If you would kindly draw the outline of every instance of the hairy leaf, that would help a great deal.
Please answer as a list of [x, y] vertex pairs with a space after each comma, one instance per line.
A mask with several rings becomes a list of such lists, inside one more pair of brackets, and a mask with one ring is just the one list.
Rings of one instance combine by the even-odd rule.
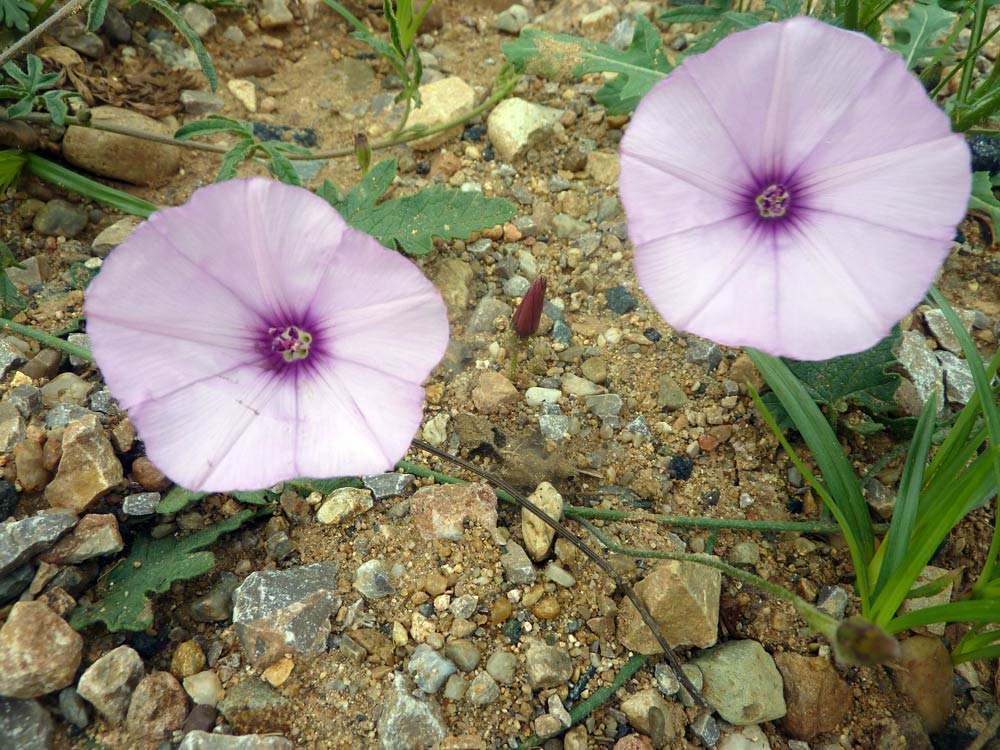
[[209, 572], [215, 564], [214, 553], [203, 548], [215, 542], [220, 535], [235, 530], [254, 515], [254, 510], [245, 510], [193, 534], [177, 538], [170, 536], [159, 539], [143, 536], [136, 539], [127, 558], [112, 568], [105, 578], [107, 590], [103, 597], [91, 604], [77, 608], [70, 616], [70, 625], [79, 630], [102, 621], [110, 632], [145, 630], [153, 625], [153, 610], [149, 594], [166, 592], [174, 581], [190, 579]]
[[28, 32], [29, 20], [29, 14], [35, 13], [35, 5], [29, 0], [0, 0], [0, 23], [9, 28], [15, 28], [19, 31], [24, 32]]
[[301, 186], [301, 180], [291, 161], [276, 147], [274, 142], [265, 142], [260, 144], [260, 148], [264, 151], [269, 158], [268, 165], [271, 172], [283, 183], [296, 186]]
[[211, 115], [205, 119], [187, 122], [174, 133], [174, 138], [180, 140], [188, 140], [194, 137], [218, 133], [230, 133], [249, 140], [254, 138], [252, 127], [249, 123], [218, 115]]
[[888, 23], [893, 32], [894, 41], [889, 47], [902, 55], [908, 69], [912, 69], [921, 60], [934, 57], [940, 49], [935, 45], [948, 30], [956, 18], [955, 14], [942, 9], [937, 2], [917, 2], [910, 6], [908, 16], [904, 19], [898, 20], [888, 19]]
[[222, 182], [236, 177], [238, 165], [250, 157], [255, 150], [256, 146], [255, 142], [251, 139], [242, 139], [223, 156], [222, 163], [215, 179], [215, 182]]
[[646, 92], [672, 69], [656, 27], [643, 16], [638, 16], [631, 46], [624, 51], [579, 37], [528, 29], [522, 32], [518, 39], [502, 46], [502, 50], [518, 71], [542, 75], [559, 80], [573, 80], [592, 73], [615, 73], [619, 76], [595, 95], [601, 103], [617, 112], [630, 112]]

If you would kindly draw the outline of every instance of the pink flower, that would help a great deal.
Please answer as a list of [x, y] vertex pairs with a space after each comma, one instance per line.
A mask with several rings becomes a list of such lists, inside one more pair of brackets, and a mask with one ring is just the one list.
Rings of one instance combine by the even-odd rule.
[[326, 201], [303, 189], [260, 178], [225, 182], [197, 190], [186, 205], [157, 212], [110, 255], [86, 294], [85, 312], [93, 353], [111, 393], [127, 408], [151, 460], [179, 485], [199, 491], [258, 489], [296, 476], [325, 477], [371, 473], [389, 469], [404, 454], [422, 418], [423, 381], [443, 355], [448, 341], [447, 311], [439, 294], [413, 263], [349, 226]]
[[802, 17], [733, 34], [707, 53], [689, 58], [641, 100], [621, 144], [620, 186], [640, 284], [670, 325], [731, 346], [745, 345], [800, 359], [823, 359], [870, 348], [921, 300], [949, 251], [956, 226], [964, 215], [971, 186], [970, 155], [962, 137], [950, 132], [949, 120], [906, 70], [902, 59], [864, 36]]
[[515, 333], [519, 338], [526, 339], [535, 334], [539, 325], [544, 305], [547, 282], [545, 276], [538, 276], [532, 283], [514, 312], [512, 319], [512, 325]]

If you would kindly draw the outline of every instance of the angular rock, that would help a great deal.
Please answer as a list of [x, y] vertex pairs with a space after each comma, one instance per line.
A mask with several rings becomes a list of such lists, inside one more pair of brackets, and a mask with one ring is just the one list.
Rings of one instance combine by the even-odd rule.
[[936, 389], [939, 409], [943, 408], [944, 400], [943, 380], [941, 367], [933, 351], [930, 350], [924, 337], [919, 331], [903, 331], [894, 351], [906, 377], [914, 384], [922, 405], [926, 402], [932, 392]]
[[853, 692], [849, 685], [843, 680], [828, 660], [821, 657], [810, 657], [789, 652], [774, 654], [774, 659], [784, 682], [784, 695], [787, 713], [783, 720], [783, 726], [790, 735], [798, 739], [810, 741], [820, 734], [832, 732], [852, 709]]
[[945, 385], [945, 392], [948, 403], [953, 405], [964, 406], [971, 398], [975, 391], [975, 384], [967, 361], [947, 351], [938, 351], [934, 353], [940, 364]]
[[[637, 730], [647, 735], [655, 736], [662, 741], [684, 734], [685, 718], [682, 710], [678, 704], [672, 702], [668, 704], [655, 688], [648, 688], [630, 696], [621, 702], [621, 709], [628, 718], [630, 725]], [[659, 713], [661, 718], [654, 718], [654, 712]]]
[[95, 384], [85, 380], [74, 373], [65, 372], [58, 375], [49, 382], [40, 388], [43, 406], [52, 407], [59, 403], [67, 403], [82, 406], [87, 403], [87, 398], [96, 388]]
[[505, 375], [499, 372], [491, 371], [485, 371], [480, 376], [477, 384], [472, 393], [472, 398], [477, 410], [483, 414], [495, 414], [504, 406], [516, 403], [519, 399], [519, 394], [517, 389]]
[[[943, 312], [938, 309], [931, 309], [924, 312], [924, 319], [931, 333], [943, 349], [956, 355], [962, 354], [962, 349], [957, 337], [945, 318]], [[967, 333], [971, 333], [976, 314], [974, 310], [964, 310], [959, 309], [954, 310]]]
[[126, 240], [138, 226], [145, 221], [141, 217], [131, 216], [126, 216], [106, 228], [95, 237], [91, 246], [95, 255], [102, 258], [106, 257], [112, 250]]
[[43, 208], [35, 216], [33, 222], [33, 228], [40, 234], [48, 236], [62, 236], [68, 238], [75, 237], [86, 228], [88, 221], [87, 213], [78, 206], [65, 200], [54, 199], [47, 202]]
[[5, 377], [13, 369], [15, 369], [25, 364], [27, 360], [22, 351], [14, 346], [5, 341], [0, 341], [0, 377]]
[[782, 679], [773, 659], [759, 642], [751, 640], [727, 641], [691, 661], [702, 670], [703, 678], [702, 693], [723, 719], [735, 725], [756, 724], [781, 718], [787, 713], [784, 697]]
[[239, 639], [250, 662], [260, 670], [289, 654], [312, 656], [324, 652], [330, 628], [329, 617], [339, 609], [341, 600], [337, 590], [337, 563], [323, 562], [277, 571], [261, 571], [250, 574], [233, 594], [233, 619]]
[[[180, 95], [180, 100], [184, 108], [186, 114], [196, 116], [206, 115], [216, 113], [222, 110], [225, 105], [225, 100], [217, 94], [211, 92], [205, 91], [187, 89], [182, 91]], [[187, 7], [191, 3], [182, 6]]]
[[898, 661], [898, 668], [890, 671], [896, 689], [911, 702], [927, 734], [935, 734], [943, 729], [955, 706], [953, 682], [953, 667], [947, 649], [938, 637], [918, 635], [900, 641], [901, 656]]
[[180, 8], [180, 12], [185, 21], [189, 24], [199, 38], [204, 38], [217, 24], [217, 19], [214, 13], [204, 6], [196, 2], [184, 3]]
[[65, 507], [77, 512], [84, 512], [99, 498], [123, 481], [123, 473], [121, 464], [115, 455], [113, 448], [96, 416], [90, 415], [70, 423], [64, 431], [62, 441], [62, 456], [55, 478], [45, 489], [45, 495], [52, 507]]
[[13, 606], [0, 632], [0, 696], [19, 698], [33, 698], [42, 696], [72, 684], [82, 657], [83, 638], [51, 609], [40, 601], [20, 601]]
[[534, 583], [537, 577], [537, 572], [531, 560], [523, 548], [511, 539], [505, 543], [506, 551], [502, 554], [500, 559], [504, 570], [506, 579], [512, 584], [517, 585]]
[[186, 676], [182, 681], [182, 685], [189, 696], [196, 705], [207, 705], [214, 708], [225, 694], [221, 681], [217, 673], [211, 669]]
[[220, 622], [231, 618], [233, 606], [232, 601], [233, 593], [240, 583], [237, 577], [230, 573], [223, 572], [216, 583], [209, 592], [195, 600], [191, 604], [191, 617], [198, 622]]
[[10, 521], [0, 524], [0, 577], [5, 575], [32, 559], [36, 554], [50, 547], [77, 524], [76, 516], [69, 512], [44, 513], [17, 521]]
[[491, 111], [487, 121], [488, 136], [499, 158], [509, 163], [522, 156], [531, 148], [541, 143], [552, 136], [562, 115], [561, 110], [536, 104], [517, 97], [511, 97], [501, 102]]
[[497, 529], [497, 500], [495, 492], [484, 483], [430, 485], [420, 488], [410, 497], [410, 509], [413, 522], [423, 539], [447, 539], [453, 541], [461, 540], [465, 534], [465, 523], [470, 522], [478, 524], [493, 536]]
[[512, 306], [494, 297], [487, 296], [480, 300], [472, 314], [468, 319], [467, 330], [474, 333], [488, 333], [495, 331], [495, 323], [497, 319], [509, 320], [513, 312]]
[[[536, 562], [544, 560], [548, 554], [554, 538], [555, 532], [550, 526], [528, 510], [521, 509], [521, 523], [525, 549], [529, 556]], [[561, 521], [563, 514], [563, 499], [559, 492], [548, 482], [541, 482], [527, 499], [537, 506], [555, 521]]]
[[170, 673], [163, 671], [155, 671], [140, 680], [132, 696], [126, 718], [126, 727], [136, 735], [153, 739], [160, 739], [168, 737], [170, 733], [182, 727], [188, 712], [188, 698], [180, 683]]
[[[422, 105], [411, 113], [407, 126], [423, 125], [429, 128], [440, 125], [473, 108], [475, 101], [475, 93], [471, 86], [459, 77], [453, 76], [419, 86]], [[459, 126], [410, 142], [411, 147], [418, 151], [428, 151], [437, 148], [447, 141], [461, 134], [463, 127]]]
[[133, 517], [139, 517], [148, 516], [154, 514], [157, 506], [161, 501], [162, 497], [161, 493], [155, 492], [143, 492], [126, 496], [122, 501], [121, 510], [125, 515]]
[[379, 559], [373, 559], [362, 564], [356, 569], [353, 587], [368, 599], [374, 599], [392, 595], [395, 591], [384, 563]]
[[[72, 165], [99, 175], [143, 186], [154, 186], [164, 183], [175, 175], [180, 168], [181, 148], [87, 127], [70, 125], [62, 141], [62, 155]], [[164, 136], [172, 136], [171, 129], [151, 118], [136, 112], [109, 106], [98, 106], [90, 110], [92, 121], [122, 126]]]
[[531, 12], [521, 4], [513, 4], [498, 14], [493, 23], [494, 28], [505, 33], [515, 35], [519, 34], [522, 28], [531, 21]]
[[93, 558], [117, 553], [123, 549], [123, 541], [119, 531], [117, 521], [112, 513], [89, 514], [80, 519], [76, 527], [53, 547], [38, 557], [44, 562], [57, 565], [74, 565]]
[[251, 734], [238, 736], [218, 734], [199, 730], [195, 730], [185, 734], [178, 750], [293, 750], [294, 746], [293, 742], [283, 737], [272, 735]]
[[437, 264], [437, 271], [434, 277], [434, 282], [441, 294], [445, 302], [451, 319], [455, 320], [459, 317], [464, 315], [470, 300], [471, 288], [475, 273], [470, 264], [466, 261], [453, 257], [448, 257]]
[[397, 674], [394, 678], [393, 687], [383, 705], [377, 728], [380, 750], [411, 750], [418, 747], [430, 747], [444, 738], [448, 733], [440, 707], [430, 697], [420, 697], [413, 695], [413, 684], [409, 677], [403, 674]]
[[474, 705], [482, 706], [494, 703], [499, 697], [500, 693], [498, 685], [491, 675], [485, 672], [479, 672], [469, 684], [465, 696], [466, 701]]
[[78, 693], [95, 707], [98, 712], [113, 724], [122, 722], [126, 716], [133, 692], [144, 675], [144, 667], [142, 659], [136, 651], [127, 645], [122, 645], [103, 655], [88, 668], [80, 678], [77, 688]]
[[24, 418], [15, 405], [5, 401], [0, 404], [0, 453], [9, 455], [26, 436], [26, 426]]
[[366, 488], [345, 487], [332, 492], [320, 507], [316, 514], [316, 520], [323, 524], [340, 524], [371, 509], [374, 503], [372, 492]]
[[25, 700], [0, 697], [0, 747], [16, 750], [53, 750], [55, 727], [51, 714], [36, 700]]
[[[665, 560], [657, 563], [635, 587], [636, 592], [650, 612], [670, 645], [676, 648], [687, 646], [708, 647], [716, 643], [718, 632], [719, 602], [721, 591], [721, 573], [713, 568], [688, 562]], [[663, 651], [633, 605], [626, 599], [620, 608], [617, 623], [617, 631], [623, 645], [636, 652], [651, 654]]]
[[415, 479], [414, 475], [405, 473], [392, 472], [382, 474], [365, 476], [362, 479], [363, 484], [374, 496], [375, 500], [380, 501], [402, 496], [408, 493]]
[[428, 694], [433, 694], [442, 688], [449, 677], [457, 672], [457, 668], [455, 664], [443, 656], [427, 644], [419, 644], [407, 664], [407, 672], [412, 675], [418, 688]]
[[529, 684], [533, 690], [558, 687], [565, 684], [571, 679], [573, 672], [572, 660], [567, 652], [559, 647], [547, 645], [543, 642], [535, 641], [527, 648], [525, 665]]
[[294, 21], [294, 17], [288, 8], [285, 0], [264, 0], [260, 11], [259, 18], [261, 28], [269, 30], [286, 27]]

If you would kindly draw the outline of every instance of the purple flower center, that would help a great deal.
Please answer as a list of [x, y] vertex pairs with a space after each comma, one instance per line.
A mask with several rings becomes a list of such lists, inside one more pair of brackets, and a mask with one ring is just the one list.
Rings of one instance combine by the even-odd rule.
[[788, 209], [790, 200], [790, 194], [787, 188], [781, 184], [772, 184], [767, 187], [756, 197], [755, 202], [760, 216], [767, 219], [784, 217]]
[[292, 362], [306, 358], [309, 353], [309, 347], [313, 340], [313, 335], [296, 326], [287, 326], [282, 328], [272, 327], [268, 329], [268, 334], [271, 338], [271, 351], [279, 355], [287, 362]]

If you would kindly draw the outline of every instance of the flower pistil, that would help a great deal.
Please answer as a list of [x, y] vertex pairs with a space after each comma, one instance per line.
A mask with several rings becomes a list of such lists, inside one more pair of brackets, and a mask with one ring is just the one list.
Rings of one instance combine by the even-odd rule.
[[271, 351], [280, 354], [283, 359], [288, 362], [304, 359], [308, 356], [310, 345], [313, 339], [311, 334], [296, 326], [286, 326], [282, 328], [274, 327], [268, 328], [268, 333], [272, 338]]
[[766, 218], [779, 218], [784, 216], [788, 208], [790, 198], [790, 194], [787, 188], [781, 184], [771, 184], [762, 191], [755, 200], [758, 211], [761, 217]]

